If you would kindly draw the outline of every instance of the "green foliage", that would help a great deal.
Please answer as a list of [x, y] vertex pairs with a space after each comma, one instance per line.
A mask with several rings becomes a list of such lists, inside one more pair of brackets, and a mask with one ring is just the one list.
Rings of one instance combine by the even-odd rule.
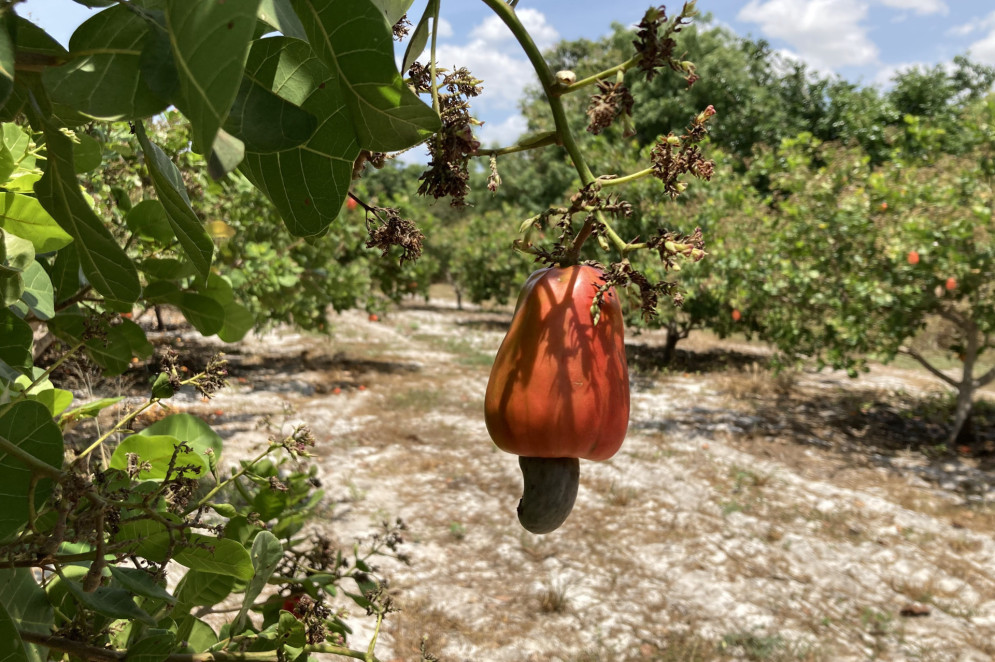
[[[221, 461], [223, 443], [208, 424], [186, 413], [173, 414], [131, 435], [137, 417], [187, 388], [208, 396], [225, 384], [225, 361], [213, 359], [202, 373], [182, 375], [171, 352], [161, 351], [145, 403], [123, 411], [114, 397], [68, 410], [74, 396], [48, 379], [63, 361], [85, 355], [105, 377], [123, 373], [156, 351], [132, 315], [153, 307], [172, 307], [200, 334], [236, 342], [254, 326], [280, 320], [321, 328], [330, 301], [341, 309], [375, 300], [375, 282], [393, 292], [392, 277], [373, 270], [363, 215], [340, 215], [360, 149], [405, 149], [439, 129], [438, 115], [407, 88], [394, 67], [391, 24], [384, 19], [408, 8], [406, 2], [374, 3], [369, 0], [215, 2], [141, 1], [109, 4], [78, 28], [66, 50], [4, 2], [0, 13], [0, 293], [0, 478], [5, 506], [0, 516], [0, 634], [6, 659], [33, 662], [114, 649], [136, 660], [162, 660], [172, 653], [206, 653], [225, 640], [255, 651], [273, 651], [272, 659], [304, 659], [313, 651], [364, 657], [346, 645], [350, 628], [324, 605], [346, 579], [357, 583], [356, 602], [379, 619], [387, 608], [368, 559], [396, 547], [400, 537], [391, 528], [370, 548], [358, 546], [349, 555], [301, 533], [324, 502], [306, 458], [313, 439], [307, 429], [275, 430], [264, 452], [229, 471]], [[193, 607], [214, 605], [236, 594], [238, 616], [221, 633], [194, 616]], [[164, 569], [171, 561], [186, 569], [178, 587], [167, 588]], [[114, 420], [102, 434], [85, 422], [103, 412]], [[292, 588], [299, 599], [295, 615], [281, 609]], [[73, 427], [76, 446], [70, 453], [65, 435]], [[274, 26], [287, 36], [268, 36]]]

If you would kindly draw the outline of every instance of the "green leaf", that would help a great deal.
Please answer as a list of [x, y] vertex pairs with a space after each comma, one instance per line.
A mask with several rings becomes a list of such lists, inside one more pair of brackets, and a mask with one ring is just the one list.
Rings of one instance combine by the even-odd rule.
[[65, 585], [77, 600], [85, 607], [102, 615], [117, 619], [139, 620], [149, 625], [155, 625], [156, 621], [136, 604], [131, 594], [125, 589], [100, 585], [94, 592], [86, 592], [78, 582], [68, 580]]
[[190, 570], [180, 581], [176, 588], [177, 610], [181, 612], [189, 612], [191, 608], [198, 606], [212, 606], [221, 602], [230, 595], [237, 579], [229, 574], [220, 574], [198, 570]]
[[72, 392], [66, 390], [55, 388], [50, 388], [38, 391], [33, 389], [31, 394], [27, 395], [30, 399], [41, 403], [47, 407], [53, 417], [58, 416], [70, 406], [73, 400], [73, 396]]
[[290, 4], [290, 0], [261, 0], [258, 12], [259, 18], [286, 36], [304, 41], [308, 39], [299, 19]]
[[131, 231], [135, 233], [143, 240], [167, 244], [173, 240], [175, 236], [163, 203], [158, 200], [146, 199], [133, 206], [125, 215], [125, 221]]
[[222, 306], [224, 311], [224, 325], [218, 333], [219, 338], [225, 342], [237, 342], [242, 339], [255, 323], [255, 319], [248, 309], [235, 301], [232, 288], [228, 281], [213, 273], [208, 280], [207, 287], [201, 290], [203, 294], [210, 297]]
[[51, 280], [44, 268], [39, 262], [33, 261], [22, 274], [24, 285], [24, 291], [21, 296], [22, 300], [36, 317], [42, 320], [49, 320], [55, 315], [54, 300], [54, 292]]
[[167, 592], [164, 586], [144, 571], [136, 568], [109, 566], [112, 578], [124, 588], [136, 595], [164, 601], [169, 604], [174, 604], [177, 599]]
[[29, 372], [33, 364], [33, 358], [31, 348], [33, 340], [33, 333], [29, 324], [15, 315], [4, 307], [0, 312], [0, 360], [9, 366], [25, 373]]
[[360, 151], [353, 132], [348, 129], [350, 124], [343, 96], [332, 74], [314, 55], [306, 43], [284, 37], [261, 39], [253, 45], [246, 68], [246, 74], [267, 87], [284, 99], [319, 117], [319, 126], [305, 145], [276, 153], [248, 152], [240, 169], [275, 205], [289, 231], [296, 236], [316, 236], [324, 232], [341, 210], [351, 184], [353, 164]]
[[[138, 475], [139, 480], [162, 480], [166, 478], [170, 463], [177, 448], [182, 442], [174, 437], [166, 435], [136, 435], [125, 438], [112, 453], [109, 466], [114, 469], [127, 470], [129, 465], [128, 454], [136, 454], [140, 463], [150, 463], [150, 467], [142, 470]], [[202, 478], [208, 475], [208, 466], [206, 458], [191, 447], [190, 451], [179, 450], [175, 455], [175, 467], [192, 466], [190, 471], [185, 472], [185, 477]], [[175, 472], [170, 476], [175, 478], [177, 474]]]
[[233, 540], [215, 538], [194, 534], [191, 538], [191, 544], [183, 548], [175, 555], [174, 559], [178, 563], [192, 569], [230, 576], [242, 580], [249, 580], [253, 575], [254, 571], [249, 553], [241, 544]]
[[71, 244], [59, 250], [55, 257], [50, 274], [55, 294], [55, 302], [61, 303], [69, 299], [79, 291], [80, 285], [79, 272], [80, 268], [78, 254], [75, 247]]
[[173, 258], [148, 258], [140, 263], [140, 269], [151, 277], [157, 279], [168, 281], [172, 281], [196, 275], [196, 270], [190, 262]]
[[[404, 149], [424, 140], [441, 128], [440, 117], [409, 89], [396, 69], [391, 28], [384, 20], [384, 14], [369, 0], [291, 0], [316, 54], [336, 77], [349, 110], [349, 118], [355, 130], [361, 148], [373, 151], [394, 151]], [[349, 16], [350, 20], [342, 21], [341, 16]]]
[[78, 420], [95, 417], [104, 409], [114, 405], [124, 399], [124, 395], [119, 397], [103, 398], [86, 404], [76, 408], [63, 414], [60, 421]]
[[0, 182], [8, 183], [9, 179], [16, 167], [14, 157], [3, 138], [3, 133], [5, 129], [10, 124], [2, 124], [0, 127]]
[[[132, 357], [146, 358], [151, 355], [153, 349], [140, 326], [129, 320], [124, 319], [117, 325], [109, 327], [104, 338], [93, 338], [86, 341], [85, 345], [90, 356], [109, 376], [123, 373], [130, 365]], [[73, 337], [82, 338], [81, 329], [76, 328], [68, 331]], [[58, 315], [52, 320], [60, 327], [64, 321], [64, 315]], [[52, 321], [49, 326], [55, 332]], [[63, 325], [61, 330], [66, 330]]]
[[[9, 615], [21, 630], [39, 634], [47, 634], [51, 632], [54, 620], [54, 612], [45, 592], [35, 580], [32, 572], [25, 568], [0, 570], [0, 604], [6, 607]], [[49, 657], [34, 645], [25, 644], [28, 662], [44, 662]]]
[[36, 198], [9, 192], [0, 192], [0, 227], [12, 234], [30, 241], [33, 245], [36, 253], [46, 253], [58, 250], [72, 242], [72, 237], [61, 228]]
[[124, 662], [162, 662], [172, 653], [176, 643], [176, 638], [174, 634], [168, 631], [156, 630], [129, 646]]
[[[152, 29], [140, 15], [125, 6], [114, 6], [91, 17], [76, 29], [69, 42], [71, 59], [63, 66], [47, 68], [42, 75], [42, 79], [52, 101], [75, 109], [89, 117], [113, 121], [135, 119], [152, 116], [166, 109], [167, 101], [151, 90], [142, 75], [141, 64], [143, 52]], [[159, 58], [169, 59], [169, 49], [156, 53]]]
[[246, 76], [243, 80], [224, 127], [226, 131], [243, 142], [246, 150], [262, 153], [284, 150], [304, 144], [317, 128], [317, 118], [312, 114], [285, 100], [263, 85]]
[[32, 243], [9, 232], [0, 232], [2, 239], [0, 246], [0, 273], [13, 273], [22, 274], [35, 259], [35, 251]]
[[0, 18], [0, 108], [4, 105], [10, 96], [13, 89], [15, 73], [15, 49], [11, 31], [14, 23], [11, 12], [5, 12]]
[[218, 129], [222, 126], [238, 90], [251, 38], [255, 29], [259, 0], [242, 0], [238, 2], [171, 2], [166, 5], [165, 18], [179, 77], [180, 91], [174, 103], [192, 123], [195, 148], [206, 154], [213, 146]]
[[205, 421], [193, 415], [184, 413], [170, 415], [154, 423], [137, 434], [142, 435], [169, 435], [186, 443], [195, 449], [196, 453], [203, 454], [209, 449], [215, 456], [216, 460], [220, 460], [223, 448], [223, 440]]
[[372, 0], [373, 4], [383, 13], [387, 25], [392, 28], [407, 12], [413, 3], [413, 0]]
[[[61, 470], [63, 458], [63, 441], [61, 433], [53, 421], [49, 410], [41, 403], [30, 401], [18, 401], [0, 416], [0, 488], [0, 500], [3, 504], [0, 514], [0, 541], [16, 532], [27, 523], [29, 514], [29, 494], [32, 488], [33, 471], [21, 459], [11, 452], [14, 447], [57, 470]], [[35, 489], [34, 506], [39, 510], [51, 492], [51, 481], [47, 478], [40, 481]]]
[[16, 622], [8, 612], [4, 605], [0, 604], [0, 652], [0, 662], [28, 662], [29, 658], [23, 642], [18, 632]]
[[92, 137], [84, 133], [76, 133], [76, 137], [77, 143], [74, 148], [74, 166], [77, 174], [82, 174], [93, 170], [100, 166], [102, 159], [102, 149], [100, 143]]
[[200, 220], [193, 211], [179, 170], [158, 146], [150, 142], [141, 123], [135, 123], [136, 134], [142, 147], [157, 195], [163, 206], [170, 224], [185, 253], [202, 277], [206, 279], [209, 273], [214, 247], [213, 242], [205, 230]]
[[241, 632], [249, 609], [265, 587], [268, 581], [283, 557], [283, 547], [279, 540], [269, 531], [261, 531], [255, 537], [251, 551], [251, 557], [254, 570], [254, 575], [246, 587], [240, 610], [234, 621], [232, 628], [234, 632]]
[[[428, 42], [429, 34], [429, 22], [434, 20], [434, 16], [439, 12], [439, 0], [429, 0], [425, 10], [421, 18], [413, 31], [403, 58], [401, 68], [401, 72], [407, 72], [418, 57], [424, 50]], [[439, 28], [435, 26], [436, 31]]]
[[87, 203], [76, 180], [73, 162], [73, 146], [71, 140], [50, 124], [46, 124], [45, 132], [48, 160], [45, 174], [34, 187], [43, 207], [75, 241], [83, 273], [100, 294], [118, 301], [135, 302], [142, 291], [134, 264]]
[[208, 174], [215, 179], [220, 179], [230, 172], [237, 168], [244, 158], [245, 152], [245, 144], [238, 138], [230, 134], [223, 128], [218, 130], [212, 149], [208, 158]]

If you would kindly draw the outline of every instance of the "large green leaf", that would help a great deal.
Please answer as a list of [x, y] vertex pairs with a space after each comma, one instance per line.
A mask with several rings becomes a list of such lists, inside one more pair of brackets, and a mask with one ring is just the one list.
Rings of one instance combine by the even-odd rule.
[[11, 32], [13, 25], [12, 12], [5, 12], [0, 18], [0, 106], [4, 105], [13, 90], [15, 71], [15, 53], [14, 42]]
[[[61, 433], [53, 421], [50, 411], [45, 405], [32, 401], [18, 401], [0, 417], [0, 438], [4, 446], [10, 445], [57, 470], [61, 470], [63, 458], [63, 441]], [[33, 471], [12, 451], [0, 446], [0, 500], [3, 504], [0, 514], [0, 541], [17, 531], [28, 522], [29, 510], [29, 495], [32, 487]], [[41, 480], [35, 489], [34, 506], [38, 510], [51, 493], [51, 481], [47, 478]]]
[[196, 453], [203, 454], [209, 450], [215, 455], [216, 461], [220, 461], [223, 445], [221, 437], [202, 419], [187, 413], [171, 414], [142, 430], [138, 435], [169, 435], [186, 443], [195, 449]]
[[33, 334], [30, 325], [5, 308], [0, 308], [0, 360], [9, 366], [25, 373], [30, 371], [33, 361], [31, 349]]
[[238, 2], [225, 2], [218, 0], [202, 0], [197, 2], [171, 2], [166, 5], [165, 17], [180, 83], [180, 93], [174, 103], [192, 123], [195, 147], [206, 155], [212, 149], [218, 130], [225, 121], [242, 79], [242, 71], [256, 24], [259, 0], [242, 0]]
[[258, 12], [259, 18], [286, 36], [306, 41], [307, 37], [302, 25], [290, 4], [290, 0], [261, 0]]
[[212, 335], [217, 333], [223, 328], [225, 317], [223, 306], [211, 297], [193, 292], [183, 291], [171, 282], [155, 281], [146, 288], [146, 300], [155, 303], [166, 303], [176, 306], [188, 321], [203, 335]]
[[[150, 43], [149, 34], [153, 28], [140, 16], [129, 8], [120, 4], [97, 13], [78, 27], [71, 37], [69, 45], [72, 59], [62, 66], [49, 68], [44, 71], [42, 79], [52, 101], [74, 108], [88, 116], [98, 119], [113, 120], [135, 119], [155, 115], [167, 107], [167, 101], [153, 92], [142, 77], [141, 63], [143, 51]], [[169, 59], [168, 46], [153, 55], [161, 59]]]
[[206, 279], [209, 273], [214, 247], [213, 242], [192, 208], [179, 170], [160, 148], [149, 140], [141, 124], [137, 123], [135, 127], [137, 136], [145, 155], [145, 160], [148, 167], [158, 196], [165, 210], [167, 218], [173, 231], [185, 253], [202, 277]]
[[222, 306], [224, 311], [224, 325], [218, 333], [219, 338], [226, 342], [236, 342], [242, 339], [255, 323], [255, 319], [248, 309], [235, 301], [233, 289], [229, 282], [219, 275], [211, 274], [206, 287], [202, 289], [201, 293], [211, 298]]
[[133, 206], [125, 215], [125, 221], [129, 228], [143, 240], [154, 241], [163, 244], [171, 243], [175, 236], [165, 208], [162, 202], [152, 199], [146, 199]]
[[237, 579], [248, 580], [253, 576], [254, 570], [249, 552], [244, 546], [234, 540], [214, 538], [200, 535], [193, 535], [190, 546], [185, 547], [174, 556], [176, 562], [189, 568], [233, 576]]
[[161, 630], [150, 630], [145, 636], [128, 647], [127, 662], [163, 662], [173, 651], [176, 645], [176, 637], [172, 632]]
[[293, 0], [293, 5], [303, 25], [315, 53], [335, 75], [349, 110], [349, 119], [356, 132], [360, 147], [372, 151], [393, 151], [407, 148], [426, 139], [441, 128], [440, 117], [410, 90], [396, 69], [392, 33], [381, 12], [370, 0]]
[[255, 537], [251, 551], [251, 557], [254, 570], [254, 575], [247, 585], [244, 593], [241, 607], [232, 627], [235, 632], [241, 632], [246, 617], [250, 608], [266, 586], [268, 581], [283, 557], [283, 547], [279, 540], [269, 531], [261, 531]]
[[156, 621], [135, 603], [133, 596], [127, 589], [107, 586], [101, 586], [92, 592], [86, 592], [78, 582], [66, 580], [65, 585], [77, 600], [85, 607], [102, 615], [117, 619], [138, 620], [149, 625], [155, 625]]
[[184, 474], [188, 478], [202, 478], [208, 475], [207, 459], [193, 448], [188, 451], [177, 449], [182, 442], [174, 437], [163, 435], [131, 435], [123, 440], [112, 454], [109, 466], [115, 469], [127, 470], [129, 463], [129, 455], [135, 454], [141, 464], [149, 463], [149, 466], [138, 474], [139, 480], [161, 480], [166, 479], [170, 463], [175, 455], [175, 467], [188, 466], [193, 468]]
[[[35, 580], [32, 572], [26, 568], [0, 569], [0, 605], [6, 606], [8, 613], [21, 630], [41, 634], [47, 634], [51, 632], [54, 620], [53, 609], [44, 591]], [[25, 646], [28, 662], [44, 662], [48, 657], [38, 647], [29, 644]]]
[[75, 246], [71, 244], [59, 250], [51, 267], [50, 276], [55, 294], [55, 299], [57, 303], [66, 301], [78, 292], [80, 287], [80, 280], [79, 275], [80, 265], [77, 251]]
[[24, 644], [18, 632], [16, 620], [8, 612], [4, 605], [0, 604], [0, 662], [29, 662], [29, 658]]
[[51, 319], [55, 315], [54, 302], [54, 292], [51, 280], [44, 268], [39, 262], [33, 261], [27, 268], [22, 275], [24, 283], [24, 291], [21, 295], [21, 299], [38, 319], [43, 320]]
[[198, 570], [190, 570], [180, 581], [176, 588], [177, 605], [176, 609], [180, 613], [189, 612], [191, 608], [198, 606], [212, 606], [224, 600], [228, 597], [235, 585], [236, 578], [227, 574], [220, 574]]
[[351, 127], [344, 99], [332, 73], [313, 53], [306, 43], [284, 37], [261, 39], [253, 45], [246, 67], [246, 74], [284, 99], [319, 117], [319, 126], [305, 145], [276, 153], [247, 152], [241, 171], [274, 203], [290, 232], [298, 236], [314, 236], [323, 233], [338, 214], [346, 198], [351, 181], [353, 164], [360, 150]]
[[75, 241], [82, 271], [97, 292], [111, 299], [127, 302], [135, 302], [142, 291], [134, 264], [87, 203], [76, 180], [73, 158], [73, 146], [71, 140], [51, 124], [45, 124], [45, 135], [48, 160], [45, 174], [34, 188], [43, 207]]
[[395, 24], [405, 15], [413, 3], [413, 0], [372, 0], [373, 4], [381, 11], [384, 16], [387, 25], [392, 27]]
[[109, 566], [111, 575], [115, 582], [135, 595], [161, 600], [169, 604], [174, 604], [177, 600], [165, 588], [163, 584], [154, 579], [147, 571], [136, 568]]
[[317, 124], [317, 118], [312, 114], [285, 100], [263, 85], [246, 76], [243, 80], [224, 126], [225, 130], [243, 143], [245, 150], [263, 153], [284, 150], [303, 144], [313, 134]]
[[45, 253], [61, 249], [72, 241], [72, 237], [63, 230], [35, 198], [10, 192], [0, 192], [0, 226], [10, 233], [31, 241], [35, 248], [36, 253]]

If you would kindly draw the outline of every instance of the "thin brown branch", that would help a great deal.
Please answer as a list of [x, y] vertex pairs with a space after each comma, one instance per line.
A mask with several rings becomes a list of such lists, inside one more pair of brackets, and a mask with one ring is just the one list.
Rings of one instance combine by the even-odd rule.
[[938, 369], [930, 363], [920, 354], [916, 350], [906, 347], [902, 347], [898, 351], [913, 358], [935, 376], [947, 383], [952, 387], [959, 388], [959, 383], [951, 377]]

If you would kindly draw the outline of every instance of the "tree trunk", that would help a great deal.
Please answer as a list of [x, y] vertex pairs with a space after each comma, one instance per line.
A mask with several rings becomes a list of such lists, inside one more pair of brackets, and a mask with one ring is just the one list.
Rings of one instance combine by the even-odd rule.
[[668, 325], [666, 338], [663, 351], [662, 362], [664, 366], [670, 365], [675, 355], [676, 347], [682, 335], [677, 330], [674, 325]]
[[159, 305], [154, 306], [154, 310], [157, 322], [158, 331], [165, 331], [165, 325]]
[[974, 440], [973, 430], [971, 425], [970, 418], [973, 406], [973, 384], [968, 380], [967, 383], [962, 383], [959, 388], [953, 424], [948, 437], [948, 445], [952, 447], [960, 445], [971, 445]]
[[979, 351], [980, 339], [973, 329], [969, 329], [966, 335], [966, 344], [963, 354], [963, 365], [961, 379], [957, 387], [957, 399], [953, 424], [948, 437], [948, 446], [969, 445], [973, 442], [973, 433], [970, 423], [974, 392], [980, 385], [974, 378], [973, 374]]

